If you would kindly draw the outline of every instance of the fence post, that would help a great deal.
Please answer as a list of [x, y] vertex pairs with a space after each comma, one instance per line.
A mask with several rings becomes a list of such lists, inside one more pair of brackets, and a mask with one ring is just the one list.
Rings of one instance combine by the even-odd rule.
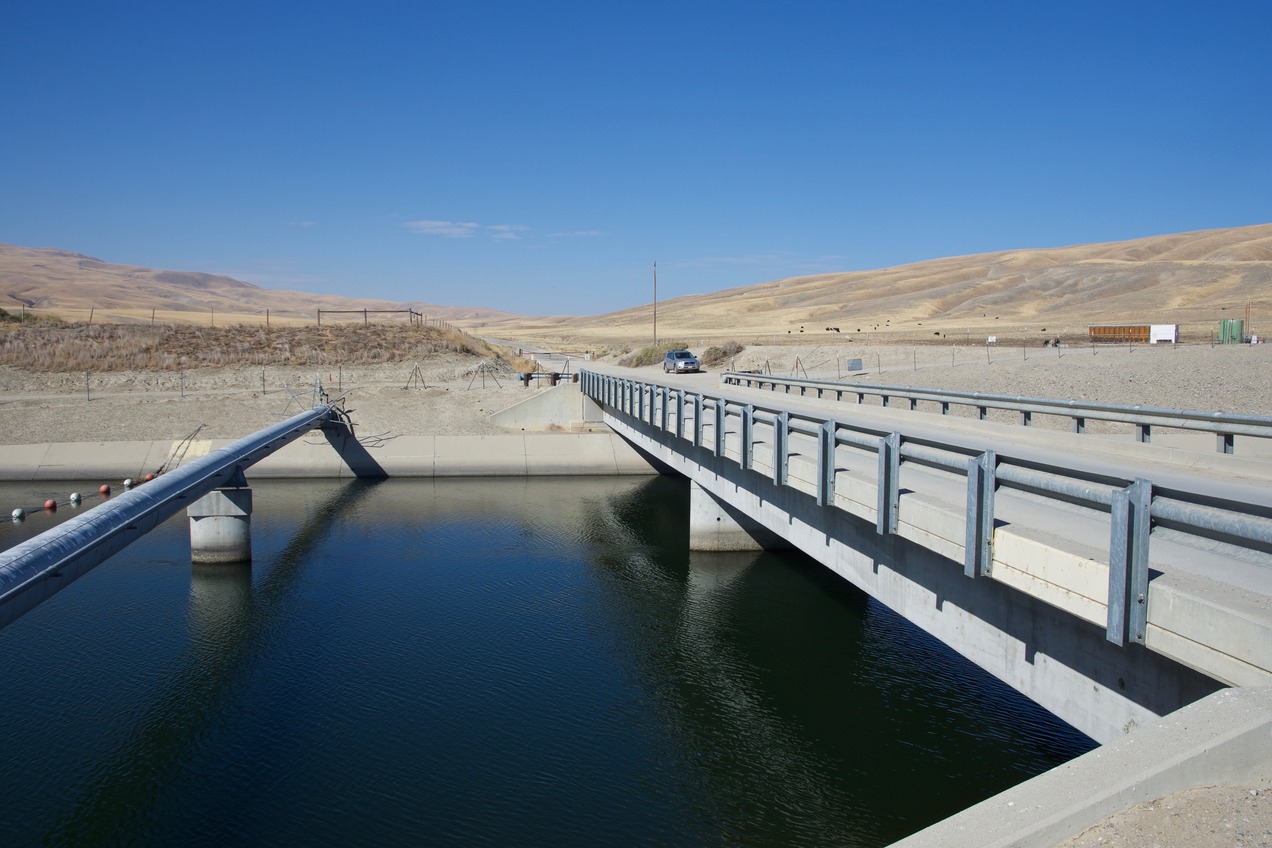
[[740, 465], [745, 470], [750, 470], [753, 466], [754, 438], [754, 407], [751, 403], [743, 407], [741, 415], [741, 440]]

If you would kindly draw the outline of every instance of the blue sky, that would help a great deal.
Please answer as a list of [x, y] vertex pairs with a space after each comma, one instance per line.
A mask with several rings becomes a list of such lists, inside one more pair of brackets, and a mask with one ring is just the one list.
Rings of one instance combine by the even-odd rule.
[[1262, 2], [780, 2], [475, 2], [67, 3], [10, 3], [0, 30], [0, 242], [67, 249], [114, 262], [226, 274], [267, 287], [545, 314], [592, 314], [650, 302], [655, 261], [660, 299], [805, 274], [866, 269], [999, 249], [1058, 246], [1272, 221], [1272, 3]]

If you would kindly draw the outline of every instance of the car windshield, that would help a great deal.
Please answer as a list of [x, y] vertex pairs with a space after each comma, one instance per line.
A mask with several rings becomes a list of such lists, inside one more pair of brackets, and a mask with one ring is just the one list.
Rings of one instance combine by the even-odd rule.
[[692, 358], [692, 354], [687, 351], [678, 351], [673, 354], [675, 358], [680, 359], [685, 359]]

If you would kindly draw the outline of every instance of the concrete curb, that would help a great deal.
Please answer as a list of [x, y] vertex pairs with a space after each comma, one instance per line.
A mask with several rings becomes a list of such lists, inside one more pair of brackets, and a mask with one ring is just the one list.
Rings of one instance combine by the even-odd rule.
[[[369, 446], [347, 439], [333, 444], [317, 431], [277, 451], [248, 470], [249, 479], [392, 477], [616, 475], [645, 475], [659, 473], [632, 446], [612, 432], [578, 433], [530, 433], [475, 436], [403, 436]], [[13, 482], [52, 480], [110, 482], [156, 472], [172, 455], [180, 441], [152, 441], [14, 445], [0, 446], [0, 480]], [[203, 440], [192, 442], [182, 460], [186, 463], [226, 444], [231, 440]]]
[[893, 844], [893, 848], [1048, 848], [1125, 808], [1190, 788], [1228, 784], [1266, 786], [1272, 783], [1272, 687], [1223, 689], [1129, 734]]

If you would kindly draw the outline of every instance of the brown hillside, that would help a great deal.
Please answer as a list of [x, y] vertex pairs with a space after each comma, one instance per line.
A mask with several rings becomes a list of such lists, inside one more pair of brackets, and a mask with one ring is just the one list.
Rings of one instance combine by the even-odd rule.
[[[808, 276], [668, 300], [657, 305], [658, 337], [682, 338], [694, 344], [725, 338], [777, 340], [786, 337], [829, 333], [834, 338], [882, 341], [931, 341], [953, 336], [970, 340], [996, 334], [1004, 339], [1039, 338], [1041, 333], [1081, 339], [1090, 324], [1150, 323], [1179, 324], [1186, 340], [1205, 340], [1221, 318], [1243, 318], [1249, 306], [1254, 332], [1262, 325], [1272, 336], [1272, 224], [1151, 237], [1122, 242], [951, 257], [877, 270]], [[647, 305], [600, 316], [492, 322], [488, 332], [581, 342], [637, 343], [652, 336], [653, 309]]]
[[[785, 340], [811, 336], [860, 341], [941, 341], [948, 337], [981, 342], [990, 334], [1008, 340], [1061, 336], [1071, 341], [1083, 338], [1090, 324], [1153, 323], [1180, 324], [1185, 341], [1206, 340], [1222, 318], [1252, 318], [1249, 330], [1272, 336], [1272, 289], [1272, 223], [1050, 249], [1026, 249], [944, 258], [890, 268], [799, 277], [658, 302], [657, 329], [661, 339], [681, 338], [694, 345], [719, 340]], [[491, 310], [358, 299], [265, 289], [227, 277], [114, 264], [66, 251], [0, 245], [0, 307], [44, 310], [71, 320], [82, 320], [94, 308], [98, 320], [147, 320], [154, 309], [161, 320], [199, 322], [212, 310], [216, 320], [259, 322], [268, 308], [272, 320], [312, 321], [317, 309], [399, 309], [408, 307], [481, 334], [591, 348], [635, 345], [652, 338], [654, 313], [651, 303], [605, 315], [529, 318]]]
[[236, 316], [257, 323], [269, 309], [270, 319], [314, 321], [317, 310], [405, 309], [409, 307], [436, 320], [509, 318], [509, 314], [491, 310], [442, 306], [418, 302], [402, 303], [266, 289], [229, 277], [196, 272], [151, 269], [137, 266], [108, 263], [95, 258], [59, 249], [31, 248], [0, 244], [0, 307], [15, 312], [22, 309], [51, 314], [67, 320], [83, 320], [92, 309], [95, 321], [148, 320], [153, 310], [160, 320], [202, 322], [210, 312], [230, 323]]

